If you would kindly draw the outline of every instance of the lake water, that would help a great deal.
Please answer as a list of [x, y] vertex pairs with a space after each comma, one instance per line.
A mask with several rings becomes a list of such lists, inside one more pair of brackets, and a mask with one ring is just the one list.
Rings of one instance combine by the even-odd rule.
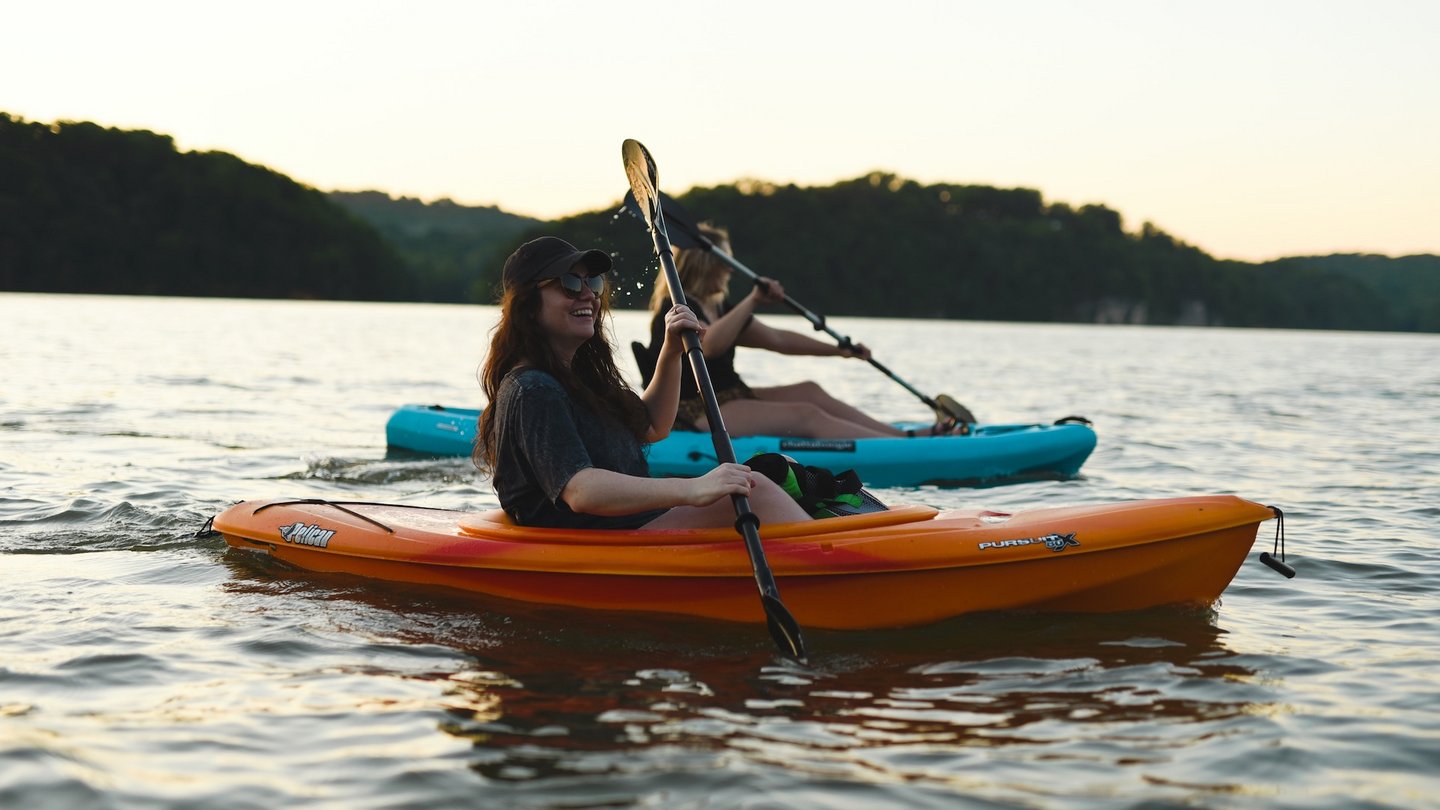
[[[1292, 581], [1254, 562], [1272, 543], [1273, 522], [1214, 610], [1047, 616], [983, 615], [898, 632], [808, 632], [809, 665], [779, 659], [762, 627], [560, 610], [261, 567], [194, 531], [232, 501], [265, 496], [340, 497], [483, 510], [497, 502], [466, 461], [387, 457], [382, 430], [392, 407], [409, 402], [479, 405], [475, 375], [496, 311], [486, 307], [0, 294], [0, 808], [896, 807], [1440, 807], [1440, 339], [1430, 335], [834, 319], [919, 390], [954, 395], [986, 421], [1045, 421], [1076, 413], [1093, 419], [1100, 443], [1078, 479], [975, 489], [880, 490], [884, 500], [1006, 509], [1228, 492], [1285, 509]], [[741, 352], [747, 379], [760, 385], [812, 378], [884, 419], [923, 419], [925, 407], [860, 361], [797, 359]], [[644, 314], [620, 313], [614, 328], [622, 346], [645, 332]], [[796, 318], [769, 316], [771, 324], [808, 329]]]

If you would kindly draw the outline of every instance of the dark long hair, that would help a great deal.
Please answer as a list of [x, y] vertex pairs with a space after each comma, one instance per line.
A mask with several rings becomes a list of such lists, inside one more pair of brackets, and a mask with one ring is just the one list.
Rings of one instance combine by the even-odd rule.
[[510, 371], [522, 365], [549, 373], [558, 380], [570, 395], [595, 412], [608, 413], [634, 434], [637, 440], [644, 443], [650, 427], [649, 414], [641, 400], [622, 378], [613, 357], [613, 348], [609, 339], [610, 291], [608, 287], [600, 297], [596, 333], [580, 346], [568, 367], [554, 354], [539, 322], [541, 299], [540, 284], [521, 284], [506, 290], [500, 302], [501, 316], [498, 324], [493, 328], [490, 347], [479, 376], [483, 392], [489, 404], [481, 414], [472, 459], [481, 471], [493, 473], [498, 451], [494, 407], [501, 382]]

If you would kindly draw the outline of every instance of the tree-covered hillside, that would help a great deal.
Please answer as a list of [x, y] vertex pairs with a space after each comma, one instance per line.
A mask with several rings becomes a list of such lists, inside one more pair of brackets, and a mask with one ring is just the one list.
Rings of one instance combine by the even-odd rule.
[[331, 203], [325, 195], [277, 173], [221, 152], [178, 152], [170, 137], [149, 132], [105, 128], [89, 123], [39, 124], [0, 114], [0, 290], [25, 291], [380, 300], [412, 297], [411, 281], [401, 260], [372, 228]]
[[[749, 181], [692, 190], [678, 197], [691, 213], [730, 228], [738, 257], [757, 272], [780, 279], [794, 297], [824, 314], [933, 318], [1440, 331], [1440, 256], [1342, 256], [1296, 257], [1262, 264], [1217, 259], [1147, 223], [1128, 230], [1119, 213], [1104, 206], [1046, 201], [1038, 190], [920, 183], [878, 172], [820, 188]], [[618, 211], [625, 181], [617, 166], [615, 204], [550, 223], [446, 200], [428, 203], [378, 192], [320, 192], [220, 152], [178, 152], [170, 138], [150, 132], [109, 129], [86, 123], [33, 124], [0, 113], [0, 290], [225, 296], [493, 302], [504, 258], [525, 239], [550, 233], [614, 255], [619, 305], [645, 307], [658, 267], [642, 222]], [[747, 286], [737, 274], [733, 294]]]
[[1359, 281], [1377, 293], [1387, 304], [1391, 316], [1386, 328], [1410, 331], [1440, 332], [1440, 255], [1414, 255], [1395, 258], [1370, 254], [1332, 254], [1334, 255], [1284, 258], [1264, 265], [1290, 272], [1301, 279], [1315, 272], [1337, 275]]
[[[781, 279], [791, 293], [815, 311], [833, 314], [976, 319], [1368, 329], [1426, 328], [1404, 314], [1425, 290], [1436, 305], [1434, 265], [1416, 269], [1403, 283], [1385, 284], [1388, 273], [1342, 272], [1331, 266], [1279, 263], [1263, 265], [1219, 260], [1147, 223], [1128, 232], [1119, 213], [1102, 206], [1045, 202], [1037, 190], [944, 184], [924, 185], [880, 172], [824, 187], [806, 188], [750, 182], [693, 190], [677, 197], [691, 213], [729, 228], [738, 258], [755, 271]], [[639, 221], [608, 209], [558, 221], [528, 233], [555, 232], [581, 244], [615, 251], [623, 301], [642, 307], [658, 267], [650, 256], [649, 239]], [[504, 256], [496, 255], [481, 269], [492, 288]], [[738, 293], [743, 282], [737, 275], [731, 293]]]
[[395, 198], [380, 191], [338, 192], [329, 193], [329, 198], [375, 227], [404, 260], [414, 280], [416, 298], [427, 301], [450, 302], [478, 299], [476, 268], [503, 247], [512, 249], [518, 235], [541, 224], [539, 220], [508, 213], [492, 206], [464, 206], [447, 199], [426, 203], [414, 198]]

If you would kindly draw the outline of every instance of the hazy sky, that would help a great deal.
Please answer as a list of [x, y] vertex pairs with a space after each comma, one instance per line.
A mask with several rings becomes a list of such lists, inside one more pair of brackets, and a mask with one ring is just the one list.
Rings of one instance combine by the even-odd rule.
[[[750, 2], [354, 2], [45, 2], [0, 5], [0, 110], [35, 121], [82, 120], [172, 134], [181, 148], [225, 150], [321, 189], [376, 189], [429, 200], [445, 197], [547, 218], [609, 205], [626, 190], [619, 144], [632, 136], [651, 148], [667, 192], [749, 178], [822, 185], [879, 169], [919, 180], [1034, 187], [1052, 201], [1102, 203], [1120, 211], [1130, 231], [1146, 220], [1221, 257], [1251, 259], [1328, 252], [1440, 253], [1440, 6], [1431, 0], [1130, 2]], [[822, 222], [805, 238], [825, 238]]]

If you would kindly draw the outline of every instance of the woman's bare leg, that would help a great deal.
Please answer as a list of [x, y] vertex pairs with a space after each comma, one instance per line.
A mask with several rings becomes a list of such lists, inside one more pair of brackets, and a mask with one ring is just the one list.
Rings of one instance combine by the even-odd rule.
[[[768, 435], [811, 438], [888, 438], [898, 434], [893, 429], [882, 432], [867, 426], [843, 420], [810, 403], [749, 399], [737, 399], [720, 406], [727, 430], [734, 435]], [[702, 431], [708, 430], [708, 419], [697, 420], [696, 427]]]
[[834, 397], [813, 380], [799, 383], [751, 389], [753, 394], [762, 401], [806, 402], [815, 405], [827, 413], [844, 421], [864, 426], [882, 435], [893, 436], [901, 436], [905, 433], [898, 428], [873, 418], [851, 405]]
[[[760, 520], [762, 525], [812, 520], [798, 503], [773, 482], [762, 474], [756, 473], [756, 484], [749, 496], [751, 510]], [[732, 500], [726, 497], [706, 507], [679, 506], [672, 508], [643, 527], [649, 529], [728, 527], [734, 526], [736, 516]]]

